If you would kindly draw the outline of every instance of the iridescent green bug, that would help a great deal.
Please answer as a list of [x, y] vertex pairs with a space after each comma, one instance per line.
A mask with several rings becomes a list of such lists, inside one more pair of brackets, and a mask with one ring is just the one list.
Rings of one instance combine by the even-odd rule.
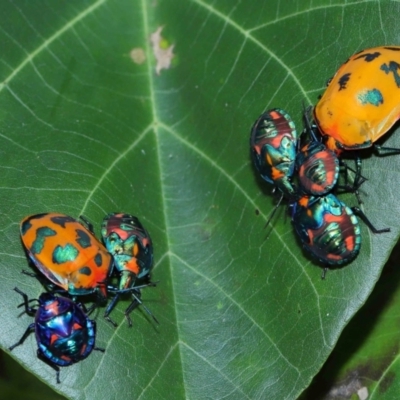
[[263, 179], [277, 188], [285, 196], [289, 198], [296, 193], [291, 181], [294, 170], [297, 150], [298, 137], [294, 122], [290, 116], [282, 109], [276, 108], [264, 112], [256, 121], [252, 127], [250, 139], [251, 156], [255, 167]]
[[[140, 288], [148, 286], [155, 286], [155, 283], [149, 282], [150, 278], [150, 273], [153, 266], [153, 248], [152, 241], [149, 234], [137, 217], [124, 213], [110, 213], [104, 217], [101, 229], [101, 233], [105, 246], [114, 259], [114, 272], [119, 275], [119, 287], [120, 293], [116, 293], [106, 310], [106, 316], [112, 310], [122, 293], [131, 290], [133, 300], [130, 306], [126, 309], [125, 314], [130, 326], [133, 326], [129, 315], [132, 310], [140, 304], [158, 324], [157, 320], [153, 315], [143, 304], [140, 298]], [[145, 285], [138, 285], [138, 281], [148, 280]]]
[[362, 211], [357, 207], [350, 208], [341, 201], [334, 194], [330, 193], [323, 196], [304, 196], [292, 204], [292, 221], [296, 232], [305, 250], [324, 265], [324, 271], [322, 277], [324, 279], [328, 266], [338, 266], [346, 264], [353, 260], [359, 254], [361, 243], [361, 232], [359, 222], [356, 215], [362, 219], [373, 233], [380, 234], [378, 233], [390, 232], [390, 228], [376, 229]]

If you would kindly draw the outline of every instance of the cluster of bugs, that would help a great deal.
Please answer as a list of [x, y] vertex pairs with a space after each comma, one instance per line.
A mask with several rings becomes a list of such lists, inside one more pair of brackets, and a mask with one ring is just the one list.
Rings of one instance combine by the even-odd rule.
[[[153, 264], [153, 248], [150, 236], [137, 217], [122, 213], [110, 213], [103, 220], [101, 228], [102, 243], [97, 239], [94, 233], [92, 224], [81, 216], [81, 222], [67, 215], [56, 213], [44, 213], [28, 216], [22, 220], [20, 226], [21, 239], [29, 259], [40, 273], [23, 272], [38, 279], [47, 290], [36, 299], [29, 299], [27, 295], [17, 288], [13, 289], [22, 296], [24, 311], [34, 318], [34, 322], [30, 324], [21, 338], [9, 348], [10, 351], [22, 344], [31, 333], [35, 332], [38, 349], [37, 356], [55, 370], [57, 383], [60, 383], [60, 367], [68, 366], [84, 359], [94, 350], [105, 351], [95, 346], [96, 332], [96, 323], [88, 317], [97, 306], [107, 304], [104, 315], [105, 319], [113, 325], [118, 325], [110, 318], [110, 314], [123, 294], [131, 296], [131, 302], [124, 312], [130, 328], [132, 324], [130, 313], [140, 304], [158, 324], [158, 321], [143, 304], [141, 298], [141, 288], [156, 285], [150, 281], [150, 274]], [[84, 296], [94, 296], [94, 302], [88, 310], [78, 299]], [[36, 301], [38, 306], [34, 307], [29, 304]], [[113, 284], [116, 278], [119, 284]], [[106, 303], [111, 295], [111, 302]]]
[[[355, 151], [373, 147], [378, 155], [400, 154], [400, 149], [380, 146], [374, 143], [386, 133], [400, 117], [400, 104], [395, 93], [400, 90], [400, 46], [381, 46], [360, 51], [349, 58], [338, 70], [315, 106], [304, 110], [305, 128], [299, 136], [292, 118], [283, 109], [274, 109], [264, 112], [256, 121], [252, 127], [250, 141], [251, 154], [254, 165], [261, 177], [275, 188], [288, 203], [295, 232], [306, 251], [325, 267], [321, 278], [325, 278], [328, 267], [347, 264], [360, 254], [361, 236], [358, 218], [362, 219], [373, 233], [389, 232], [390, 228], [376, 229], [359, 207], [349, 207], [337, 197], [337, 190], [347, 191], [355, 193], [359, 202], [358, 189], [366, 179], [361, 174], [361, 160]], [[354, 155], [355, 169], [350, 168], [341, 157], [352, 151]], [[345, 174], [345, 185], [339, 185], [338, 180], [340, 170]], [[349, 185], [347, 179], [349, 171], [354, 172], [353, 184]]]

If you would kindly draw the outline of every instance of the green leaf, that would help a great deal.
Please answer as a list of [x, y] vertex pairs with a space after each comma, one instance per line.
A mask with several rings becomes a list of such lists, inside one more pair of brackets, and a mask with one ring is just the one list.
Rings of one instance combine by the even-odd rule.
[[[120, 325], [115, 330], [98, 314], [97, 346], [106, 347], [106, 353], [93, 352], [85, 361], [61, 370], [61, 385], [55, 383], [54, 371], [36, 358], [36, 344], [32, 336], [12, 353], [23, 365], [62, 394], [72, 399], [123, 398], [265, 398], [272, 399], [295, 398], [306, 388], [333, 349], [343, 328], [370, 295], [399, 233], [397, 174], [400, 157], [377, 158], [365, 151], [362, 174], [369, 180], [362, 186], [363, 209], [377, 227], [391, 227], [391, 234], [374, 235], [363, 225], [361, 255], [349, 266], [329, 272], [325, 281], [320, 280], [321, 270], [301, 249], [283, 206], [274, 218], [270, 231], [263, 228], [274, 204], [271, 188], [257, 177], [250, 163], [248, 142], [251, 123], [268, 107], [286, 108], [301, 129], [302, 103], [314, 105], [327, 80], [350, 55], [363, 48], [397, 43], [397, 17], [400, 5], [387, 2], [312, 2], [168, 0], [130, 2], [121, 0], [71, 1], [36, 4], [30, 1], [0, 5], [3, 20], [0, 35], [3, 46], [0, 93], [1, 205], [3, 279], [0, 292], [3, 322], [0, 326], [1, 346], [6, 349], [18, 339], [32, 320], [24, 314], [18, 318], [20, 297], [11, 290], [16, 285], [34, 299], [44, 290], [37, 281], [19, 273], [28, 265], [19, 237], [19, 221], [28, 214], [57, 211], [77, 217], [83, 213], [98, 228], [105, 213], [119, 210], [137, 215], [150, 232], [156, 249], [153, 279], [160, 282], [157, 288], [143, 290], [143, 300], [161, 322], [156, 327], [143, 311], [134, 312], [134, 327], [129, 329], [122, 314], [129, 302], [121, 302], [113, 315]], [[156, 63], [150, 37], [162, 27], [161, 38]], [[400, 147], [400, 137], [394, 134], [384, 138], [387, 145]], [[349, 205], [357, 204], [353, 195], [342, 197]], [[176, 55], [168, 66], [170, 53]]]

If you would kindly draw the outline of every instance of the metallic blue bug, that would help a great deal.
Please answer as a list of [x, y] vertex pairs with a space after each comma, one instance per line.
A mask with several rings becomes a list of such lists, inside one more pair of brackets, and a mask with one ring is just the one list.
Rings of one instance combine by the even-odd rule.
[[360, 249], [361, 241], [361, 233], [359, 223], [352, 210], [341, 201], [333, 194], [317, 197], [311, 197], [305, 196], [295, 203], [292, 218], [295, 229], [305, 249], [316, 257], [321, 263], [332, 265], [339, 265], [348, 262], [356, 257]]
[[90, 320], [81, 307], [68, 298], [58, 297], [50, 293], [42, 293], [37, 301], [39, 305], [37, 309], [28, 305], [33, 300], [28, 300], [28, 296], [17, 288], [13, 289], [22, 296], [24, 301], [25, 312], [31, 316], [35, 316], [35, 321], [30, 324], [20, 340], [9, 348], [10, 351], [22, 344], [31, 333], [35, 332], [36, 339], [38, 347], [37, 353], [37, 357], [55, 370], [57, 383], [60, 383], [60, 366], [63, 367], [71, 365], [85, 359], [94, 349], [103, 352], [106, 350], [95, 346], [96, 326], [95, 321]]
[[125, 311], [125, 315], [130, 326], [133, 326], [129, 315], [133, 309], [140, 305], [148, 312], [157, 323], [159, 322], [144, 305], [140, 299], [140, 289], [149, 286], [155, 286], [155, 283], [150, 282], [144, 285], [136, 286], [138, 280], [145, 280], [149, 281], [149, 275], [153, 266], [153, 248], [152, 241], [149, 234], [140, 222], [138, 218], [129, 214], [121, 213], [109, 213], [103, 220], [101, 231], [102, 238], [106, 248], [112, 256], [114, 260], [114, 267], [119, 276], [119, 292], [116, 293], [113, 299], [107, 307], [105, 314], [106, 318], [117, 302], [121, 294], [131, 289], [135, 289], [131, 293], [133, 301]]
[[333, 194], [330, 193], [324, 196], [304, 196], [292, 204], [292, 221], [295, 229], [304, 248], [325, 266], [322, 277], [324, 280], [327, 269], [326, 265], [338, 266], [349, 263], [358, 255], [361, 244], [361, 234], [359, 222], [356, 215], [362, 219], [373, 233], [380, 233], [389, 232], [390, 228], [381, 229], [379, 230], [375, 228], [363, 212], [357, 207], [348, 207]]

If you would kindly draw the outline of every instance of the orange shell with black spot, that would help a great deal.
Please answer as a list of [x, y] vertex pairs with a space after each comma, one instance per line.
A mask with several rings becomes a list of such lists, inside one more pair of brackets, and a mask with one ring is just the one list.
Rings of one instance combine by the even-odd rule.
[[66, 215], [57, 213], [43, 213], [29, 216], [23, 219], [20, 224], [21, 238], [29, 256], [35, 265], [51, 282], [74, 295], [87, 294], [100, 290], [101, 295], [106, 297], [106, 284], [112, 269], [112, 257], [105, 248], [87, 228], [75, 219]]
[[387, 132], [400, 117], [400, 46], [380, 46], [361, 51], [350, 57], [338, 70], [314, 109], [315, 120], [322, 134], [327, 136], [327, 146], [333, 149], [355, 150], [369, 147]]

